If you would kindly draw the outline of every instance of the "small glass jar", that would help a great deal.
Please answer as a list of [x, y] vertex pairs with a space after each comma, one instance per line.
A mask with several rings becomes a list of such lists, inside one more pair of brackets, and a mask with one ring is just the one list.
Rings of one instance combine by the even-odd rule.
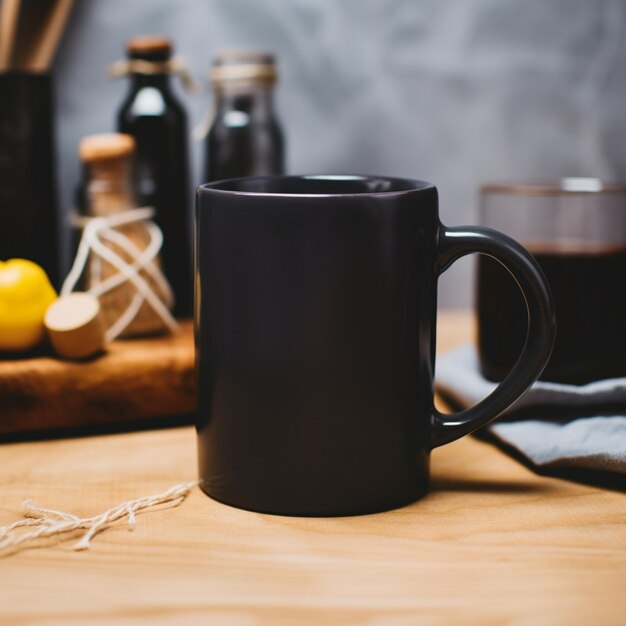
[[[79, 144], [79, 155], [83, 164], [83, 179], [80, 189], [81, 203], [77, 224], [82, 231], [92, 219], [108, 217], [134, 210], [137, 206], [132, 175], [133, 169], [133, 158], [136, 147], [135, 140], [129, 135], [112, 133], [86, 136]], [[119, 335], [126, 336], [155, 333], [164, 330], [164, 321], [146, 301], [141, 299], [134, 284], [126, 279], [110, 289], [103, 289], [102, 284], [120, 274], [120, 269], [92, 250], [88, 257], [82, 288], [98, 296], [107, 328], [113, 327], [123, 315], [129, 315], [130, 321]], [[145, 222], [141, 220], [111, 228], [124, 237], [126, 242], [137, 250], [144, 251], [149, 245], [151, 238]], [[102, 244], [126, 263], [133, 264], [134, 257], [113, 239], [103, 235], [100, 239]], [[166, 304], [171, 294], [164, 292], [145, 269], [140, 269], [139, 274]], [[160, 268], [158, 257], [149, 262]]]
[[211, 74], [215, 100], [215, 116], [206, 139], [205, 179], [209, 181], [247, 176], [266, 175], [280, 175], [284, 173], [284, 142], [283, 133], [274, 108], [273, 93], [278, 74], [273, 55], [267, 53], [242, 50], [228, 50], [221, 53], [216, 57]]

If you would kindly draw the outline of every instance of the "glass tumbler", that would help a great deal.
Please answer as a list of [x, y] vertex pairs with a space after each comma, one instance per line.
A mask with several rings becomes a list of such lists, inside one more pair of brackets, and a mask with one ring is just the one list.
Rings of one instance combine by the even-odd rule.
[[[626, 205], [626, 184], [606, 184], [595, 178], [567, 178], [553, 184], [486, 185], [481, 188], [480, 224], [504, 232], [522, 243], [534, 256], [543, 270], [553, 291], [557, 320], [557, 333], [554, 351], [540, 379], [560, 383], [581, 384], [595, 380], [626, 376]], [[501, 380], [507, 375], [522, 351], [526, 335], [527, 315], [521, 294], [503, 266], [490, 257], [481, 256], [478, 261], [476, 299], [478, 322], [478, 346], [481, 372], [489, 380]]]

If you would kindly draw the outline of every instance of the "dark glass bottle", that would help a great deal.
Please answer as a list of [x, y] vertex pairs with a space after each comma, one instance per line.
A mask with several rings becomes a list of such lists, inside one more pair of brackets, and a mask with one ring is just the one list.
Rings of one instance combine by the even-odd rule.
[[279, 175], [284, 173], [284, 140], [282, 130], [275, 114], [273, 100], [273, 88], [277, 79], [277, 71], [273, 55], [261, 52], [233, 50], [219, 53], [212, 68], [211, 77], [215, 98], [215, 116], [206, 140], [205, 180], [210, 181], [228, 178], [259, 175]]
[[192, 270], [187, 129], [186, 113], [171, 90], [169, 64], [172, 53], [172, 45], [168, 39], [160, 37], [137, 37], [128, 42], [127, 51], [129, 59], [130, 90], [118, 113], [117, 126], [119, 131], [134, 136], [137, 143], [136, 170], [138, 199], [140, 204], [155, 207], [155, 221], [163, 231], [164, 241], [160, 254], [164, 273], [170, 283], [175, 295], [174, 314], [179, 317], [190, 316], [192, 311]]

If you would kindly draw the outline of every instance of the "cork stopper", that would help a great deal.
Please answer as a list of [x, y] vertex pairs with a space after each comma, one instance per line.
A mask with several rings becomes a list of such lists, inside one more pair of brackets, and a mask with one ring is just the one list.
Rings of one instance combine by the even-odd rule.
[[99, 134], [89, 135], [85, 137], [80, 141], [78, 150], [80, 158], [84, 163], [91, 163], [97, 161], [116, 159], [131, 156], [135, 151], [135, 139], [130, 135], [119, 133], [107, 133], [105, 134]]
[[44, 323], [51, 343], [56, 352], [63, 357], [73, 359], [80, 359], [89, 357], [102, 351], [105, 341], [105, 329], [98, 299], [90, 293], [75, 292], [59, 298], [49, 306], [45, 314]]
[[151, 60], [165, 60], [171, 56], [173, 49], [173, 45], [170, 39], [157, 35], [140, 35], [132, 38], [127, 42], [126, 47], [127, 55], [131, 58], [137, 58]]

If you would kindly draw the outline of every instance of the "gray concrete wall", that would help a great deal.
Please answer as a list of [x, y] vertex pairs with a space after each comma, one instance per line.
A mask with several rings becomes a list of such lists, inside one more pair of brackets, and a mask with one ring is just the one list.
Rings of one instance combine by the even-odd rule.
[[[106, 79], [106, 65], [122, 56], [124, 43], [133, 34], [154, 32], [171, 36], [197, 76], [204, 78], [215, 51], [224, 46], [259, 46], [277, 53], [282, 75], [277, 102], [288, 137], [288, 166], [291, 173], [335, 172], [374, 173], [422, 178], [436, 183], [440, 191], [442, 220], [450, 225], [477, 221], [477, 186], [486, 181], [541, 179], [581, 175], [617, 180], [626, 178], [626, 1], [616, 0], [78, 0], [57, 62], [60, 154], [63, 204], [68, 207], [79, 175], [75, 146], [83, 134], [113, 129], [115, 112], [127, 86]], [[445, 306], [469, 306], [471, 301], [471, 263], [462, 260], [441, 282], [440, 303]], [[195, 99], [182, 94], [192, 122], [199, 121], [209, 102], [208, 88]], [[194, 183], [200, 183], [201, 146], [193, 146]]]

